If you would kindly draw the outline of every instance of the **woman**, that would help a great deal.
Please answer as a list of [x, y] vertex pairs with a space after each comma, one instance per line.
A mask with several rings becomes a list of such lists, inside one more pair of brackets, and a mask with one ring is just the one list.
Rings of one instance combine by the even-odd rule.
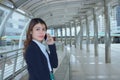
[[[55, 80], [50, 78], [54, 77], [52, 75], [51, 77], [53, 70], [54, 67], [55, 69], [58, 65], [58, 58], [57, 56], [55, 44], [53, 38], [48, 34], [46, 34], [47, 29], [47, 25], [46, 24], [42, 19], [38, 18], [35, 18], [30, 21], [30, 22], [26, 36], [26, 39], [24, 45], [24, 51], [25, 49], [24, 56], [25, 60], [27, 64], [27, 67], [29, 75], [29, 80]], [[49, 54], [48, 51], [46, 49], [46, 48], [42, 43], [45, 37], [45, 35], [47, 35], [47, 38], [46, 43], [48, 44], [49, 50]]]

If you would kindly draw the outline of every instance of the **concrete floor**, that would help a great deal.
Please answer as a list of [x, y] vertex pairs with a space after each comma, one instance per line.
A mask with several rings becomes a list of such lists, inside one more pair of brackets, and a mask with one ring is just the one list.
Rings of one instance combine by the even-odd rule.
[[120, 44], [112, 44], [111, 47], [111, 63], [106, 64], [105, 61], [105, 51], [104, 44], [100, 44], [98, 48], [98, 55], [99, 53], [98, 57], [95, 57], [94, 54], [94, 45], [90, 45], [90, 52], [86, 52], [86, 47], [87, 46], [83, 45], [83, 50], [79, 50], [81, 49], [78, 47], [76, 49], [73, 47], [72, 46], [70, 53], [71, 51], [70, 64], [70, 71], [71, 69], [70, 76], [70, 80], [120, 80], [120, 68], [119, 70], [120, 64], [120, 57], [119, 59], [120, 53]]

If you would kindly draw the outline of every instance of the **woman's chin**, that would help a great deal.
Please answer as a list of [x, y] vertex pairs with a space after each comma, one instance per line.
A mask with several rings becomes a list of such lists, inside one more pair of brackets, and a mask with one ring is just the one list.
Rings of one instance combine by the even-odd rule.
[[44, 40], [42, 39], [36, 39], [41, 42], [42, 41]]

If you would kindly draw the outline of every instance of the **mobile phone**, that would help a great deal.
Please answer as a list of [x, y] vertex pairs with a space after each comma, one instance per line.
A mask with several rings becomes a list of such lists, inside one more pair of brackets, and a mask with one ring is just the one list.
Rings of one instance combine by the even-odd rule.
[[46, 40], [47, 39], [47, 35], [46, 33], [44, 39]]

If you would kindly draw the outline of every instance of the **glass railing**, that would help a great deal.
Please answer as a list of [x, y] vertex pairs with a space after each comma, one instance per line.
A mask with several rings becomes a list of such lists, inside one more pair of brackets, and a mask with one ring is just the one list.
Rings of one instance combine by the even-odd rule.
[[22, 49], [17, 49], [15, 50], [9, 51], [0, 53], [0, 80], [10, 80], [20, 73], [25, 69], [26, 69], [26, 65], [24, 61], [23, 54], [22, 55], [23, 51]]

